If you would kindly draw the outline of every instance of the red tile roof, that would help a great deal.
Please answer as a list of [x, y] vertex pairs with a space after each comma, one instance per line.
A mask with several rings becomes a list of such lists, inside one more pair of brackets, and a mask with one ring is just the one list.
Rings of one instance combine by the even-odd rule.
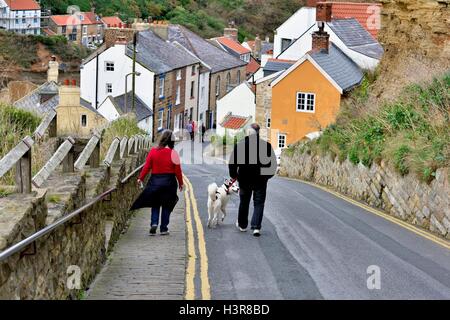
[[51, 20], [56, 24], [60, 26], [75, 25], [85, 25], [98, 24], [102, 22], [96, 20], [96, 14], [91, 12], [81, 12], [80, 15], [82, 15], [83, 19], [81, 20], [78, 16], [72, 15], [53, 15], [51, 16]]
[[223, 45], [236, 52], [239, 54], [246, 54], [251, 52], [250, 50], [244, 47], [239, 43], [228, 37], [217, 37], [219, 38], [214, 38], [222, 45]]
[[251, 57], [249, 62], [246, 67], [246, 71], [247, 75], [250, 75], [256, 73], [260, 67], [260, 64], [252, 57]]
[[[374, 20], [371, 16], [376, 13], [378, 13], [377, 19], [381, 19], [379, 14], [381, 11], [381, 4], [377, 3], [363, 3], [341, 2], [331, 2], [332, 6], [332, 18], [338, 19], [349, 18], [355, 18], [376, 40], [379, 30], [375, 29], [370, 25], [374, 23]], [[375, 11], [368, 7], [374, 7], [372, 6], [378, 7], [379, 11]]]
[[115, 16], [111, 16], [109, 17], [103, 17], [102, 19], [103, 23], [107, 25], [112, 27], [115, 26], [123, 25], [123, 22], [119, 17]]
[[275, 62], [290, 63], [294, 64], [294, 63], [298, 62], [296, 60], [280, 59], [273, 58], [269, 58], [268, 61]]
[[11, 10], [40, 10], [40, 5], [34, 0], [5, 0], [6, 3]]
[[248, 122], [249, 118], [247, 117], [239, 116], [229, 113], [223, 120], [221, 124], [223, 128], [231, 129], [235, 130], [243, 128], [246, 123]]

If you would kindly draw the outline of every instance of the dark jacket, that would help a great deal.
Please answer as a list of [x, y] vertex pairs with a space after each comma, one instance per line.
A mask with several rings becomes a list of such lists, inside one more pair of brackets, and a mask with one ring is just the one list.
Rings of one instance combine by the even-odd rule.
[[157, 207], [161, 206], [167, 208], [172, 212], [178, 200], [177, 191], [178, 186], [175, 174], [152, 174], [145, 188], [133, 204], [130, 210], [135, 210], [143, 208]]
[[229, 172], [232, 179], [237, 178], [240, 184], [252, 184], [256, 185], [264, 183], [275, 175], [277, 167], [277, 163], [275, 154], [271, 144], [264, 140], [260, 139], [259, 135], [251, 134], [237, 144], [234, 148], [229, 161]]

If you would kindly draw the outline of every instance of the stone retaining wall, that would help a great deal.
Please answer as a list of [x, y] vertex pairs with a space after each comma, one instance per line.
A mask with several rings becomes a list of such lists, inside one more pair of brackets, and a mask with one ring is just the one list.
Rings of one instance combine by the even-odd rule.
[[449, 167], [437, 170], [435, 179], [429, 185], [420, 181], [412, 174], [403, 177], [398, 174], [382, 161], [380, 165], [374, 163], [369, 169], [362, 164], [354, 165], [348, 160], [340, 163], [337, 158], [333, 160], [330, 156], [323, 157], [305, 154], [301, 154], [296, 150], [293, 154], [289, 155], [286, 151], [282, 153], [280, 175], [307, 180], [318, 184], [328, 186], [354, 199], [364, 202], [373, 207], [379, 208], [394, 216], [444, 237], [450, 240], [450, 202]]
[[[103, 166], [95, 169], [88, 169], [83, 173], [64, 174], [56, 171], [41, 189], [29, 195], [12, 195], [0, 199], [0, 252], [71, 212], [108, 188], [116, 186], [117, 190], [112, 195], [110, 199], [98, 203], [71, 221], [61, 226], [37, 241], [35, 254], [27, 255], [16, 253], [0, 265], [0, 299], [76, 299], [81, 292], [87, 288], [106, 260], [106, 253], [123, 230], [130, 215], [128, 208], [139, 192], [135, 177], [131, 178], [126, 184], [122, 185], [119, 181], [145, 160], [145, 151], [141, 150], [138, 155], [134, 155], [116, 162], [109, 169]], [[78, 266], [81, 272], [81, 288], [70, 289], [66, 283], [73, 273], [69, 266]], [[31, 246], [28, 254], [33, 251]]]

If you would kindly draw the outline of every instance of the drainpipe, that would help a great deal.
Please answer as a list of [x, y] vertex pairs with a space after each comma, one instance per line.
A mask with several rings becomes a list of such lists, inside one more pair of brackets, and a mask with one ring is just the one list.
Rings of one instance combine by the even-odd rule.
[[96, 76], [95, 93], [95, 109], [98, 109], [98, 77], [99, 71], [98, 73], [99, 60], [98, 62], [99, 57], [99, 53], [97, 53], [96, 58]]

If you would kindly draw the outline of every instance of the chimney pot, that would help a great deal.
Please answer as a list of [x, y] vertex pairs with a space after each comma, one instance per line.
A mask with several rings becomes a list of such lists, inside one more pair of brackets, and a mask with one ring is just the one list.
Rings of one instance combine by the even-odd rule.
[[70, 82], [69, 79], [65, 79], [64, 81], [64, 85], [68, 86]]
[[72, 86], [76, 86], [77, 85], [77, 81], [74, 79], [72, 79]]

